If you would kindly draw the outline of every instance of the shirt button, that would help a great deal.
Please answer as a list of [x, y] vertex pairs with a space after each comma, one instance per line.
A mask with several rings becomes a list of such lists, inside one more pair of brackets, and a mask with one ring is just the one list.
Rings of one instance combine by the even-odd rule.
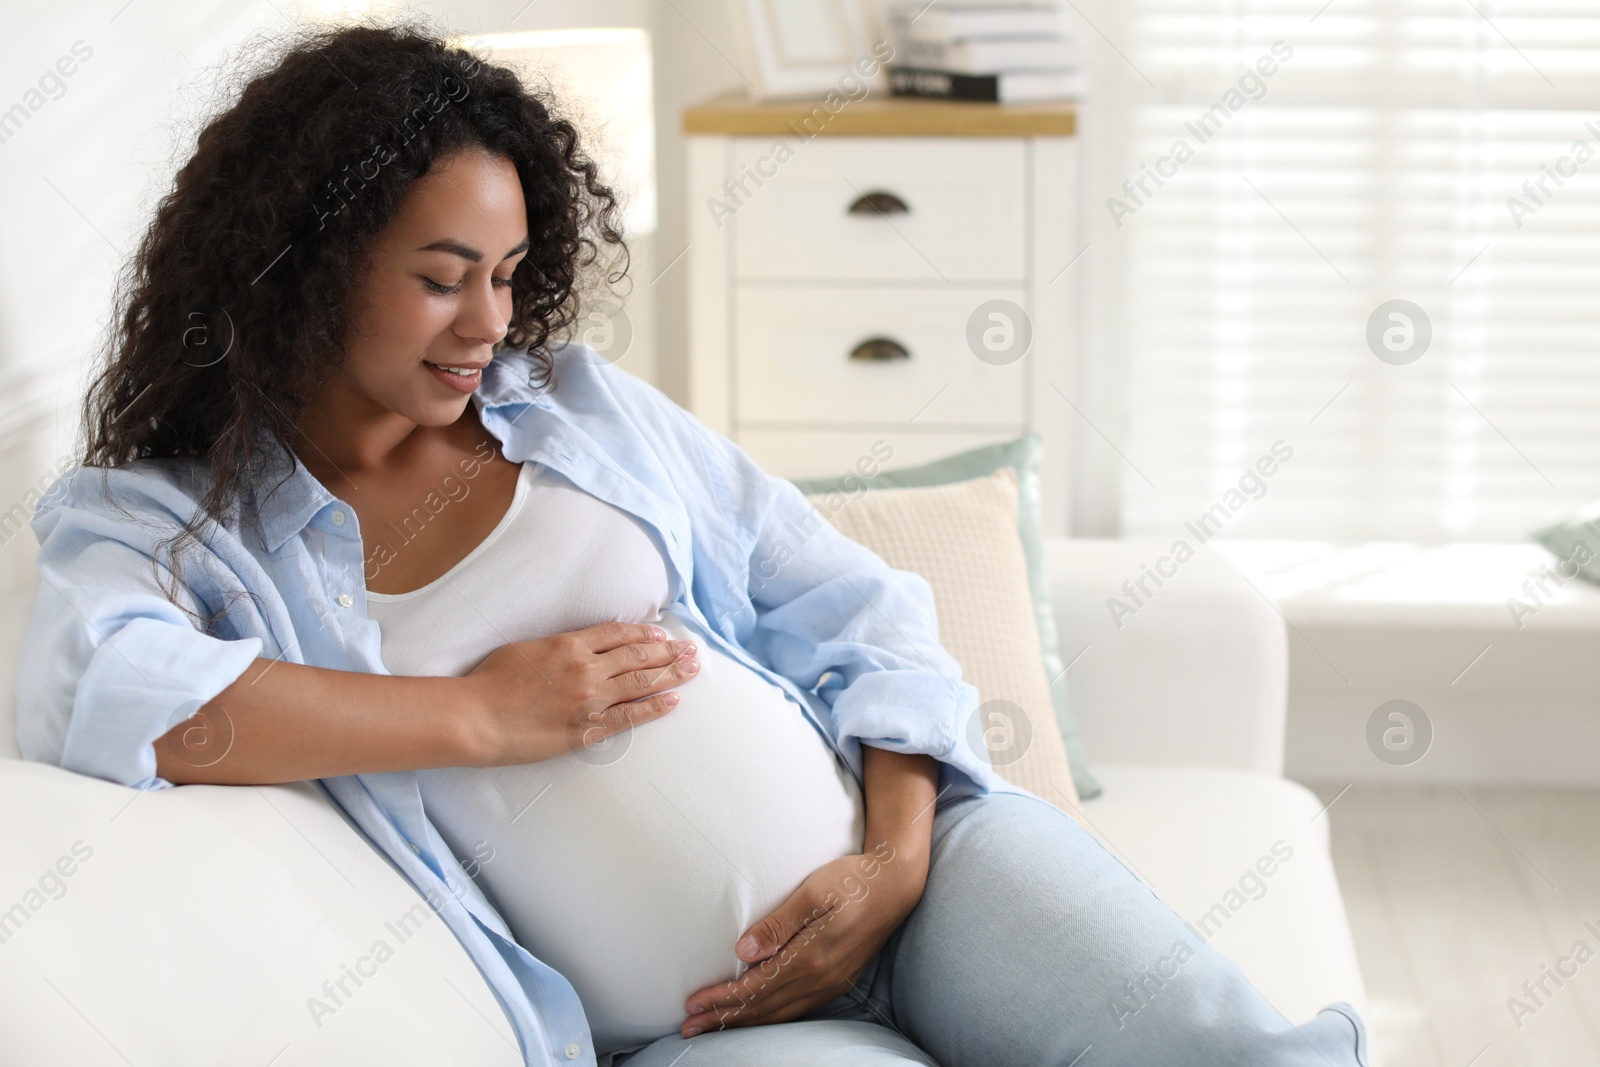
[[334, 525], [338, 526], [342, 526], [346, 519], [345, 513], [341, 510], [336, 510], [331, 513], [331, 519]]
[[570, 1043], [565, 1050], [565, 1054], [568, 1059], [575, 1059], [579, 1056], [581, 1051], [580, 1046], [576, 1043]]
[[347, 608], [353, 606], [353, 598], [347, 594], [342, 594], [338, 597], [338, 601], [341, 606]]
[[414, 843], [408, 843], [411, 851], [415, 854], [420, 855], [420, 848]]

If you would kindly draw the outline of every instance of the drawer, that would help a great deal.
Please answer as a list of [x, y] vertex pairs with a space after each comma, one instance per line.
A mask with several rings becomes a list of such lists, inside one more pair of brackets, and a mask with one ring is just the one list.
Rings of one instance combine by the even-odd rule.
[[[995, 298], [1026, 306], [1024, 290], [1004, 287], [864, 288], [742, 285], [735, 290], [735, 418], [741, 422], [926, 426], [1025, 423], [1026, 384], [1032, 353], [1005, 365], [980, 360], [967, 343], [968, 322], [980, 305]], [[852, 358], [850, 353], [867, 340], [879, 338], [894, 341], [910, 355], [881, 361]]]
[[[1026, 272], [1025, 221], [1025, 145], [1021, 139], [985, 138], [853, 137], [786, 142], [795, 154], [780, 164], [769, 139], [737, 138], [734, 142], [734, 175], [750, 192], [733, 214], [735, 276], [740, 279], [881, 280], [940, 283], [965, 281], [1022, 282]], [[885, 193], [875, 201], [881, 209], [851, 210], [862, 197]]]
[[913, 466], [984, 445], [1015, 440], [1028, 431], [1022, 426], [982, 431], [928, 431], [893, 427], [811, 431], [740, 426], [735, 436], [737, 442], [767, 473], [786, 478], [842, 478], [849, 474], [869, 476], [879, 471]]

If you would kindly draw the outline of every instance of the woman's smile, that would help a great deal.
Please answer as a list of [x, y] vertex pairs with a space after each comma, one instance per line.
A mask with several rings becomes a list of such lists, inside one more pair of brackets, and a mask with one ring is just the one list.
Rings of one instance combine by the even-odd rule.
[[487, 366], [487, 362], [480, 364], [438, 364], [424, 360], [424, 365], [434, 377], [438, 378], [446, 387], [458, 392], [471, 394], [481, 383], [483, 367]]

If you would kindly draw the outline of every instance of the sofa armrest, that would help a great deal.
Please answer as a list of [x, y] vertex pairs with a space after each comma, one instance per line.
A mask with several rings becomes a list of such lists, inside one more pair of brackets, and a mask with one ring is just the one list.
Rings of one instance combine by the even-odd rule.
[[[1068, 665], [1072, 707], [1090, 763], [1200, 765], [1282, 775], [1287, 698], [1287, 635], [1284, 617], [1224, 554], [1203, 546], [1179, 564], [1166, 543], [1046, 537], [1043, 548], [1064, 663]], [[1159, 567], [1167, 576], [1151, 576]]]

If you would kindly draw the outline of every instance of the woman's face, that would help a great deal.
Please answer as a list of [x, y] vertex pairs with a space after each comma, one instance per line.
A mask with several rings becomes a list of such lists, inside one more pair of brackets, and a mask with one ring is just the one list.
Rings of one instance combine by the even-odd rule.
[[[333, 385], [359, 406], [374, 406], [424, 426], [439, 427], [455, 424], [464, 410], [496, 343], [504, 337], [512, 308], [510, 277], [529, 246], [524, 194], [516, 171], [509, 159], [475, 147], [438, 159], [428, 174], [415, 181], [395, 218], [371, 243], [372, 271], [352, 298], [345, 340], [348, 355]], [[444, 366], [468, 370], [466, 377], [450, 376]]]

